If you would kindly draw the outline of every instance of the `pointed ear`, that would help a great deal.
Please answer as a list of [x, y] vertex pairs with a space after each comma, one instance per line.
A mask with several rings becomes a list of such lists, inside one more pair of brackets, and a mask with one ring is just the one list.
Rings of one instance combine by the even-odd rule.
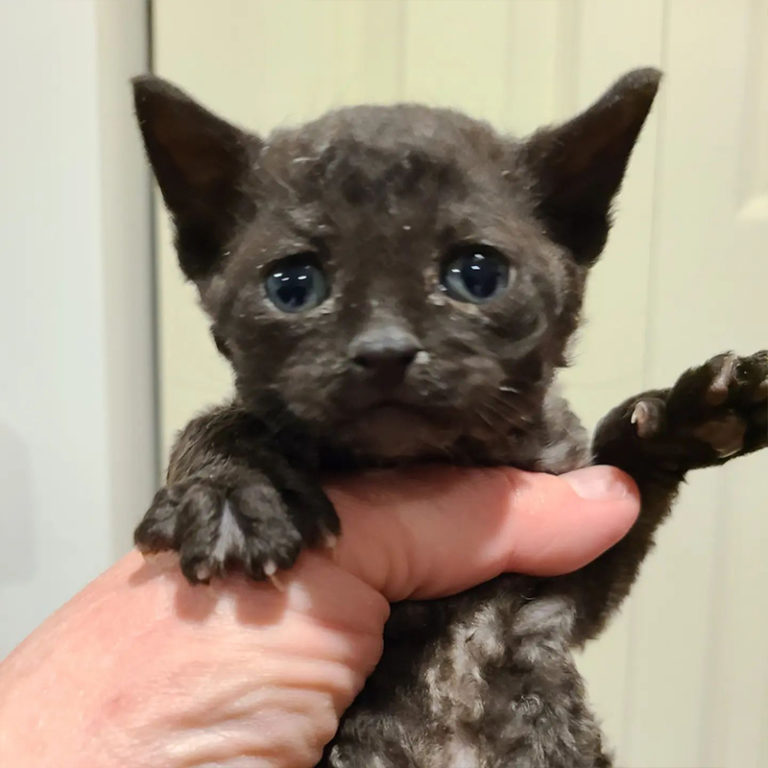
[[202, 278], [215, 268], [238, 221], [252, 212], [254, 202], [247, 189], [247, 179], [250, 161], [259, 143], [257, 138], [238, 129], [204, 109], [179, 89], [157, 77], [147, 75], [133, 78], [135, 109], [147, 153], [165, 202], [172, 216], [176, 230], [176, 244], [182, 269], [190, 279]]
[[655, 97], [661, 76], [659, 71], [651, 68], [632, 71], [620, 79], [589, 109], [563, 125], [538, 131], [523, 146], [523, 161], [533, 174], [537, 214], [554, 240], [568, 248], [579, 262], [590, 265], [598, 257], [605, 244], [610, 224], [611, 203], [621, 184], [631, 152]]

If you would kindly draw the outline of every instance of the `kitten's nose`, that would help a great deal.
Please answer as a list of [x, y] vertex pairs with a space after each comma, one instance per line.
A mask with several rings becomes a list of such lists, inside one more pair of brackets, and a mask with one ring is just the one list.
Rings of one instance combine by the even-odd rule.
[[408, 331], [399, 327], [381, 327], [364, 331], [351, 342], [349, 349], [350, 358], [358, 366], [383, 379], [382, 384], [393, 383], [401, 379], [421, 348], [418, 340]]

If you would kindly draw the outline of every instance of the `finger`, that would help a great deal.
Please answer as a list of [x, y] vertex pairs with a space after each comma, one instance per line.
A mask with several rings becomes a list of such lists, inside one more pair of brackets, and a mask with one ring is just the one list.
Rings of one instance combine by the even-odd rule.
[[619, 540], [633, 524], [639, 511], [639, 494], [631, 478], [613, 467], [589, 467], [560, 477], [505, 468], [471, 469], [431, 468], [408, 471], [381, 471], [332, 483], [326, 488], [340, 515], [343, 530], [336, 553], [337, 562], [380, 591], [391, 601], [449, 595], [509, 571], [545, 576], [569, 572], [586, 564]]

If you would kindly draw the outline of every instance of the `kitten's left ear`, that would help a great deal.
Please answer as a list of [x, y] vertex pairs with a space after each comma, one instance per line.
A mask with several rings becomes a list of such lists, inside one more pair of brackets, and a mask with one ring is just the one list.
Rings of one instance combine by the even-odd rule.
[[589, 265], [598, 257], [605, 244], [610, 224], [610, 205], [620, 186], [633, 147], [653, 102], [661, 77], [659, 70], [648, 68], [631, 71], [620, 79], [591, 107], [575, 118], [560, 126], [537, 131], [522, 147], [523, 162], [533, 174], [536, 211], [553, 239], [570, 250], [579, 262]]
[[258, 138], [239, 129], [208, 111], [175, 86], [155, 76], [147, 75], [133, 79], [135, 109], [147, 153], [166, 204], [173, 218], [176, 230], [176, 244], [182, 269], [191, 280], [203, 278], [215, 268], [238, 221], [249, 214], [254, 205], [253, 195], [246, 187], [252, 158], [260, 145]]

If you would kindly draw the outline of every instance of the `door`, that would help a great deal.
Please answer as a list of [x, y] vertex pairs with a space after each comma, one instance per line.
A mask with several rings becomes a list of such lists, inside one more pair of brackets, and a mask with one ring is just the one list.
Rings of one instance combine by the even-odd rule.
[[[730, 347], [746, 353], [768, 345], [768, 118], [768, 0], [390, 0], [154, 0], [153, 11], [154, 68], [228, 118], [261, 131], [313, 117], [332, 106], [361, 102], [417, 101], [454, 106], [519, 135], [589, 104], [617, 76], [633, 66], [658, 65], [666, 72], [661, 94], [632, 159], [609, 244], [590, 281], [584, 327], [567, 378], [568, 394], [588, 425], [630, 393], [671, 383], [684, 368]], [[621, 765], [639, 768], [756, 768], [768, 765], [768, 600], [764, 597], [768, 579], [768, 475], [765, 454], [739, 460], [725, 471], [701, 472], [692, 477], [622, 613], [580, 659], [593, 700]], [[216, 353], [191, 287], [182, 283], [172, 250], [166, 216], [158, 215], [158, 303], [162, 434], [166, 456], [175, 431], [203, 406], [219, 401], [232, 388], [228, 370]]]

